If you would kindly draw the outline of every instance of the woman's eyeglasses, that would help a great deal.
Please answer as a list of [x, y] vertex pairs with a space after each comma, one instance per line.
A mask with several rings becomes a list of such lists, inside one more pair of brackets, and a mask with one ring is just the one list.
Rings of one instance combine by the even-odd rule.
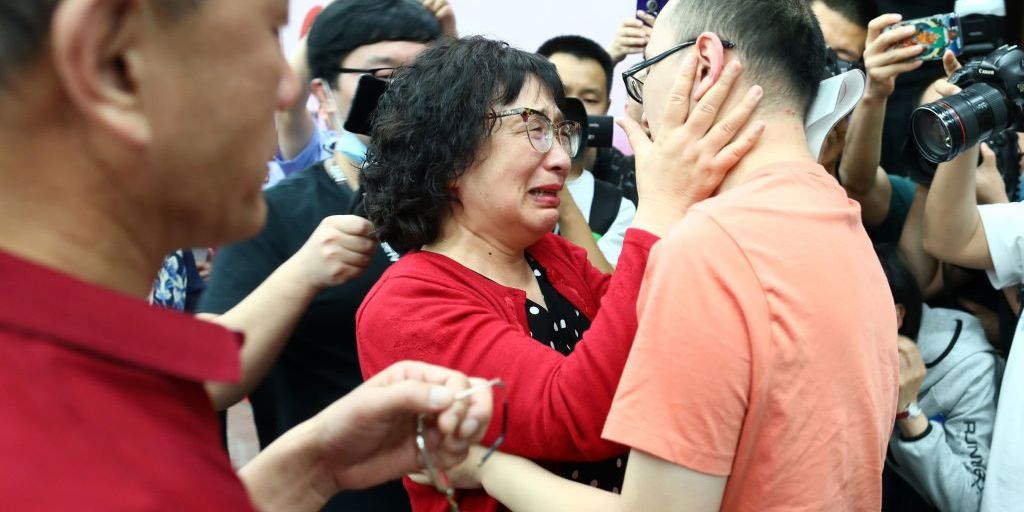
[[556, 139], [566, 153], [572, 158], [577, 155], [580, 147], [581, 129], [579, 123], [572, 121], [562, 121], [556, 124], [542, 112], [530, 108], [522, 107], [491, 114], [487, 117], [494, 119], [512, 116], [520, 116], [526, 125], [526, 134], [533, 148], [540, 153], [546, 153], [551, 150]]

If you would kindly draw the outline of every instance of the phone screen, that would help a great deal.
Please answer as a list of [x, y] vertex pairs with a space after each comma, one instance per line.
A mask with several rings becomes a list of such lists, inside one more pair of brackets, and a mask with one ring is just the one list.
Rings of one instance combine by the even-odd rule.
[[379, 100], [386, 90], [388, 85], [386, 81], [367, 74], [360, 76], [356, 91], [351, 104], [350, 110], [343, 127], [347, 132], [363, 135], [370, 135], [372, 128], [372, 117], [376, 110]]

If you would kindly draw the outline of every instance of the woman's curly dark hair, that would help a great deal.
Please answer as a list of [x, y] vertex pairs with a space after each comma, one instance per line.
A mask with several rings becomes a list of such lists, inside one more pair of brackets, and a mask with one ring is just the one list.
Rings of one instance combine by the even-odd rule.
[[507, 105], [516, 99], [529, 78], [536, 78], [559, 105], [564, 99], [564, 91], [555, 67], [543, 57], [512, 48], [506, 43], [479, 37], [443, 40], [420, 55], [411, 66], [398, 72], [377, 107], [366, 163], [362, 170], [362, 182], [365, 188], [365, 206], [380, 238], [402, 254], [436, 241], [442, 222], [456, 200], [451, 190], [452, 185], [476, 160], [481, 147], [496, 123], [487, 116], [501, 105]]

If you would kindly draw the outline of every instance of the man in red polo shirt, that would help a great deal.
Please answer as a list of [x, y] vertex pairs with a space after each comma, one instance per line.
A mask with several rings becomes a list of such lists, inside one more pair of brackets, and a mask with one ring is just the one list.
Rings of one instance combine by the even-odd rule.
[[0, 410], [0, 510], [59, 510], [83, 507], [99, 510], [275, 510], [316, 510], [339, 489], [368, 487], [418, 468], [414, 439], [417, 415], [428, 414], [426, 439], [438, 465], [447, 466], [465, 456], [467, 446], [480, 440], [489, 423], [492, 397], [487, 391], [456, 399], [472, 382], [460, 373], [417, 363], [399, 363], [282, 437], [236, 475], [218, 442], [217, 424], [203, 382], [239, 380], [239, 336], [220, 327], [147, 306], [144, 301], [164, 254], [178, 247], [207, 246], [254, 235], [266, 215], [260, 188], [275, 144], [273, 113], [297, 100], [298, 85], [281, 54], [276, 29], [287, 21], [288, 0], [4, 0], [0, 5], [0, 297], [0, 385], [5, 391]]

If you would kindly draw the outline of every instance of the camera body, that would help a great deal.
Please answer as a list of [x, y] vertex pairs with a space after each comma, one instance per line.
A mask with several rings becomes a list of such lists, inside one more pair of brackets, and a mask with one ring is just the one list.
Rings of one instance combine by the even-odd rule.
[[950, 82], [962, 88], [960, 93], [920, 107], [914, 111], [911, 117], [913, 135], [920, 154], [930, 162], [939, 163], [951, 160], [964, 151], [1006, 129], [1024, 130], [1024, 52], [1017, 46], [1004, 45], [983, 58], [970, 62], [950, 77]]

